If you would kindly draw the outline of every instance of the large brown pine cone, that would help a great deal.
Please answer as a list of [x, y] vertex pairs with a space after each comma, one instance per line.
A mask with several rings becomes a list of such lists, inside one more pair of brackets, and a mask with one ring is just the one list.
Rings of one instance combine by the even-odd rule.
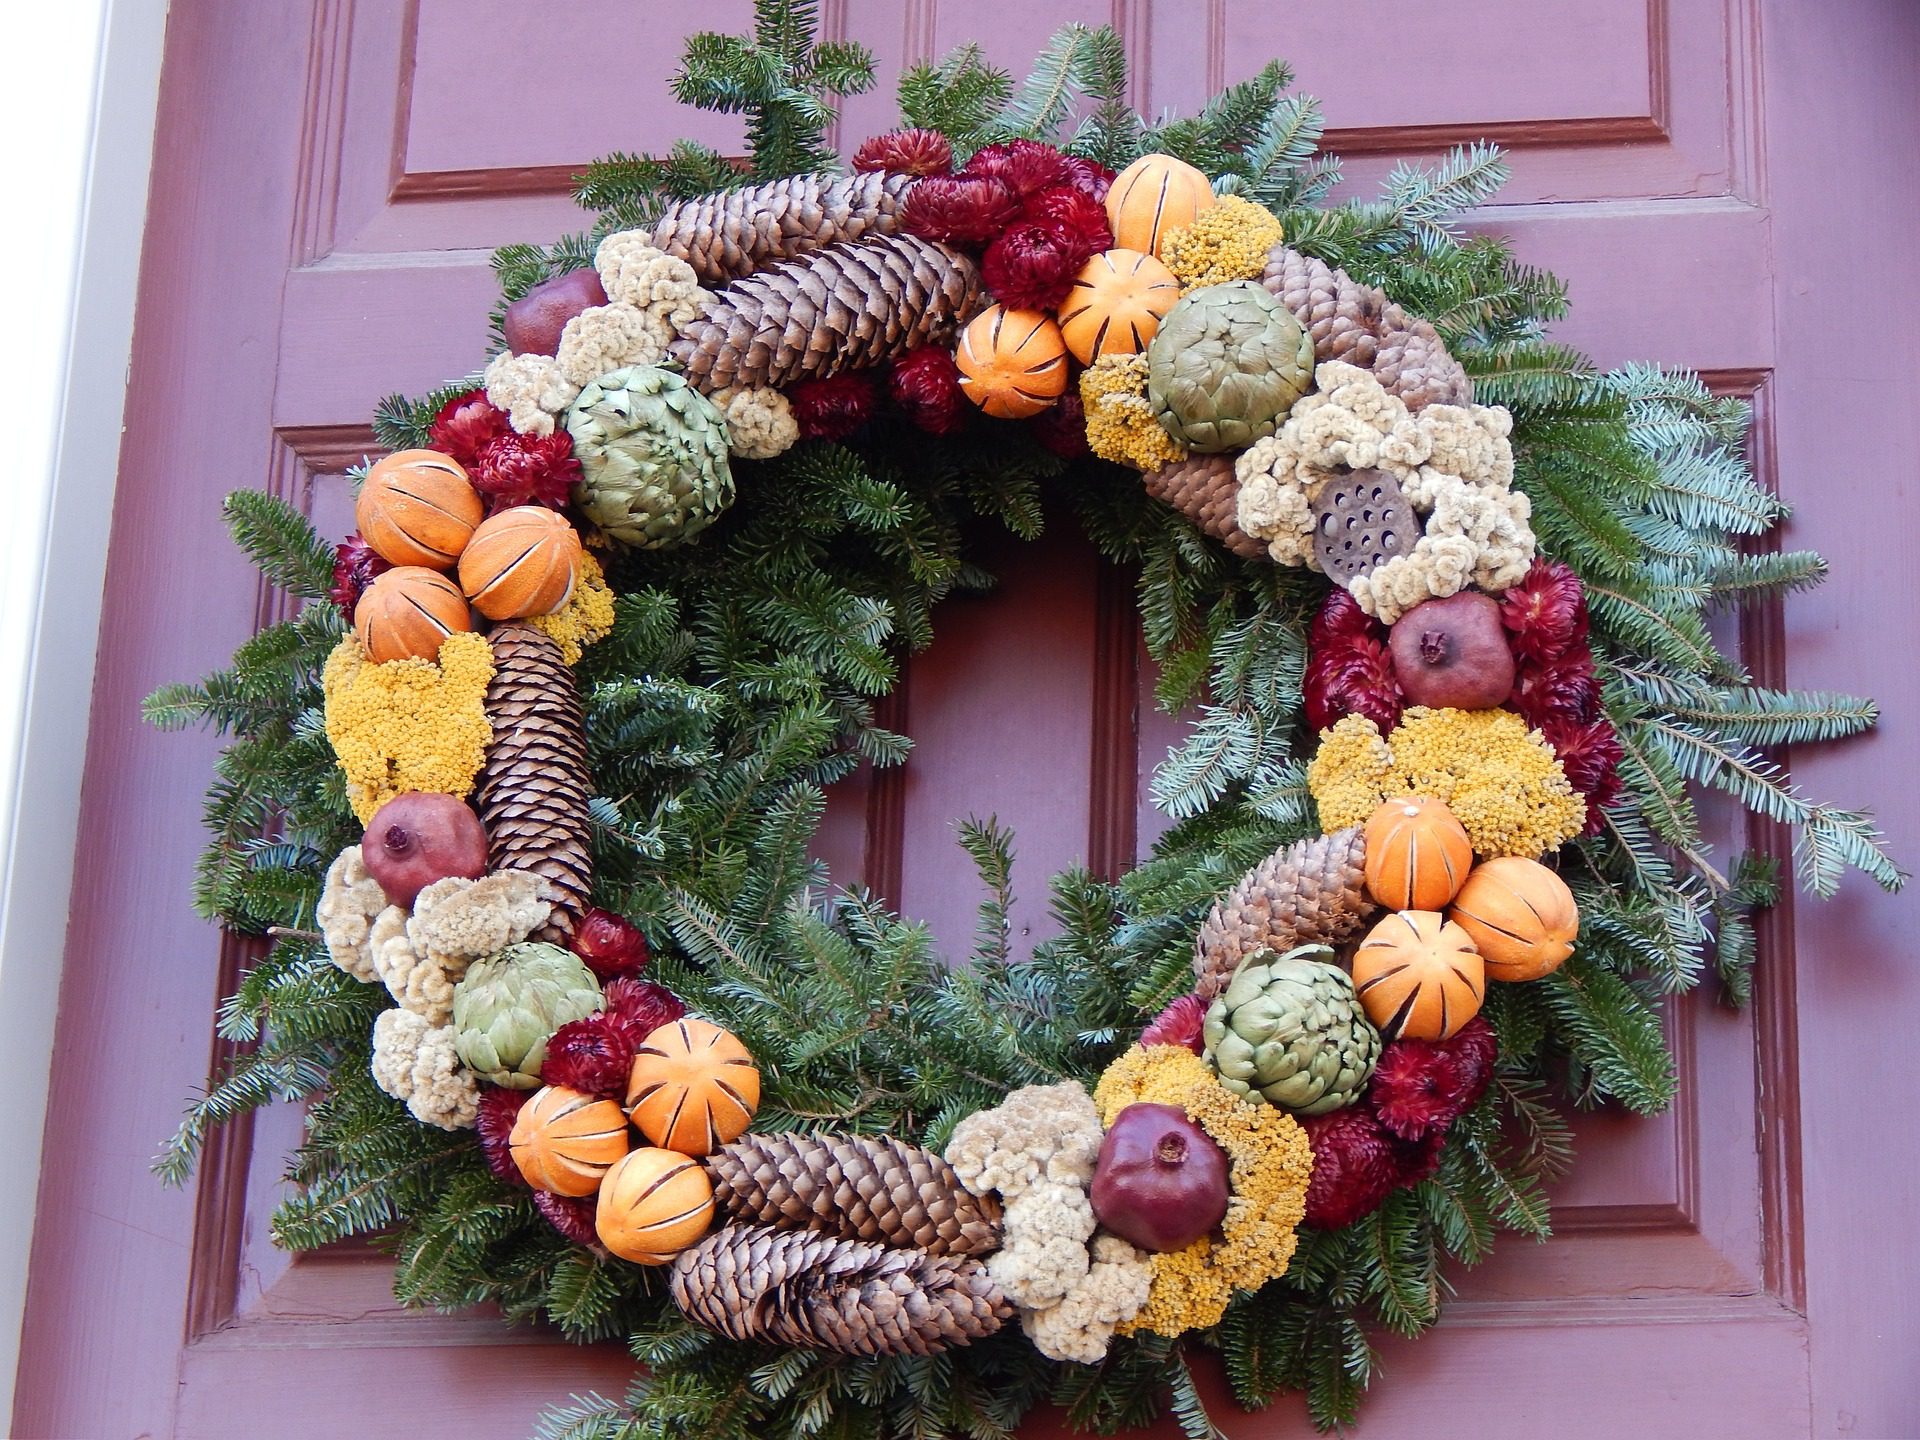
[[1205, 533], [1222, 541], [1231, 552], [1250, 559], [1266, 558], [1267, 545], [1243, 532], [1237, 524], [1237, 499], [1239, 487], [1232, 455], [1204, 454], [1175, 461], [1146, 474], [1143, 479], [1148, 493], [1184, 514]]
[[690, 1319], [733, 1339], [831, 1350], [850, 1355], [930, 1354], [989, 1335], [1014, 1315], [1014, 1308], [978, 1261], [831, 1237], [813, 1231], [730, 1225], [712, 1232], [674, 1260], [669, 1282], [674, 1301]]
[[679, 202], [669, 207], [653, 226], [652, 244], [690, 264], [703, 284], [716, 285], [747, 276], [773, 262], [806, 254], [833, 243], [892, 233], [914, 176], [876, 173], [843, 176], [801, 175]]
[[1364, 872], [1365, 844], [1361, 828], [1351, 827], [1331, 834], [1298, 841], [1275, 852], [1246, 875], [1215, 906], [1198, 933], [1194, 962], [1197, 992], [1208, 1001], [1224, 989], [1244, 955], [1264, 948], [1281, 954], [1298, 945], [1322, 943], [1336, 946], [1357, 932], [1375, 908], [1366, 893]]
[[931, 1152], [885, 1136], [750, 1134], [718, 1150], [707, 1162], [721, 1211], [734, 1221], [813, 1230], [830, 1235], [943, 1254], [979, 1255], [999, 1247], [999, 1202], [969, 1194], [946, 1161]]
[[1378, 289], [1354, 280], [1344, 272], [1282, 244], [1270, 251], [1261, 283], [1287, 306], [1314, 340], [1316, 364], [1336, 359], [1373, 371], [1384, 387], [1415, 411], [1433, 403], [1471, 404], [1471, 381], [1428, 322], [1408, 314]]
[[783, 386], [793, 381], [874, 366], [891, 357], [927, 343], [948, 344], [984, 302], [978, 268], [971, 259], [940, 244], [905, 235], [888, 235], [829, 247], [794, 260], [781, 262], [717, 291], [702, 292], [702, 311], [670, 345], [670, 357], [683, 366], [690, 382], [707, 393], [734, 386]]
[[488, 834], [490, 868], [528, 870], [544, 876], [556, 893], [551, 918], [533, 938], [564, 944], [587, 905], [591, 882], [589, 799], [592, 793], [581, 704], [573, 674], [554, 640], [534, 625], [503, 622], [489, 632], [496, 673], [486, 692], [485, 709], [494, 734], [476, 789], [475, 806]]

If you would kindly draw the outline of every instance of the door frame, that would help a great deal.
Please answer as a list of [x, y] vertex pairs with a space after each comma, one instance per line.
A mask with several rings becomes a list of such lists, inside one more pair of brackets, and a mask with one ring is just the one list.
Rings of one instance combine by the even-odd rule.
[[[0, 1039], [16, 1087], [0, 1111], [0, 1212], [0, 1414], [11, 1416], [30, 1261], [77, 834], [106, 564], [105, 525], [115, 498], [168, 8], [166, 0], [65, 0], [57, 7], [26, 7], [4, 27], [12, 53], [31, 57], [21, 100], [53, 129], [51, 142], [17, 158], [30, 168], [24, 190], [72, 197], [42, 210], [42, 230], [25, 242], [29, 256], [41, 260], [68, 246], [75, 257], [55, 323], [24, 336], [48, 404], [33, 404], [49, 464], [9, 479], [19, 518], [6, 539], [19, 569], [7, 577], [6, 654], [20, 659], [1, 675], [18, 742], [1, 764], [0, 853]], [[73, 141], [78, 140], [81, 173], [73, 186]]]

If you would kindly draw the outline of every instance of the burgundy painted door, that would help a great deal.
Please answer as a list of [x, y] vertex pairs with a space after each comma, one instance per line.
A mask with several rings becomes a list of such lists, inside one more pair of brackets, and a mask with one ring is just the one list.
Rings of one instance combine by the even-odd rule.
[[[686, 29], [744, 25], [746, 0], [636, 0], [587, 8], [508, 0], [176, 0], [171, 18], [124, 463], [120, 481], [31, 1288], [13, 1433], [23, 1436], [521, 1437], [542, 1402], [627, 1378], [619, 1349], [579, 1350], [475, 1316], [402, 1314], [371, 1251], [288, 1261], [263, 1228], [297, 1116], [278, 1112], [219, 1137], [194, 1190], [162, 1192], [145, 1168], [181, 1097], [207, 1075], [213, 1003], [243, 957], [190, 915], [187, 896], [210, 742], [143, 731], [138, 697], [214, 664], [277, 606], [218, 533], [218, 496], [236, 485], [268, 486], [344, 529], [343, 467], [372, 445], [365, 419], [383, 392], [420, 389], [481, 360], [492, 246], [573, 227], [566, 177], [597, 152], [661, 147], [680, 134], [737, 147], [734, 125], [666, 105], [663, 87]], [[1920, 798], [1882, 778], [1909, 771], [1920, 710], [1904, 586], [1920, 512], [1916, 232], [1920, 129], [1908, 88], [1920, 57], [1920, 12], [1903, 0], [1291, 0], [828, 0], [828, 26], [875, 48], [890, 84], [847, 107], [849, 140], [884, 126], [900, 64], [980, 36], [998, 61], [1018, 67], [1062, 20], [1114, 20], [1137, 57], [1137, 106], [1188, 105], [1280, 54], [1322, 98], [1355, 182], [1368, 187], [1398, 158], [1485, 136], [1511, 147], [1516, 179], [1482, 219], [1570, 280], [1576, 313], [1563, 335], [1607, 363], [1644, 356], [1692, 366], [1757, 404], [1756, 461], [1799, 508], [1791, 542], [1824, 548], [1837, 572], [1826, 592], [1749, 619], [1740, 640], [1761, 676], [1805, 686], [1873, 686], [1893, 717], [1872, 742], [1794, 760], [1820, 793], [1879, 804], [1898, 853], [1920, 857]], [[1853, 885], [1835, 905], [1783, 907], [1768, 925], [1758, 1001], [1748, 1015], [1692, 1004], [1671, 1018], [1687, 1081], [1669, 1118], [1590, 1120], [1550, 1244], [1507, 1243], [1422, 1343], [1388, 1345], [1365, 1434], [1745, 1436], [1920, 1433], [1920, 1403], [1905, 1371], [1920, 1334], [1908, 1268], [1920, 1132], [1908, 1120], [1920, 1059], [1892, 1033], [1920, 993], [1894, 904]], [[921, 747], [905, 774], [840, 794], [823, 846], [843, 876], [861, 875], [957, 942], [975, 904], [951, 838], [953, 819], [994, 810], [1019, 834], [1022, 934], [1042, 929], [1044, 875], [1071, 861], [1123, 866], [1155, 832], [1143, 781], [1177, 729], [1148, 709], [1126, 586], [1063, 533], [992, 557], [1007, 580], [994, 599], [951, 602], [934, 654], [911, 668], [902, 715]], [[1231, 1435], [1304, 1434], [1297, 1409], [1244, 1418], [1220, 1402]]]

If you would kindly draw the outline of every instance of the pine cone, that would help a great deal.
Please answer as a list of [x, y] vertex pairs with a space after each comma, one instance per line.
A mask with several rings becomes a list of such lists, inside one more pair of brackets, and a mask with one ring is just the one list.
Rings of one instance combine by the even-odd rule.
[[1194, 456], [1159, 467], [1143, 476], [1148, 493], [1186, 515], [1201, 531], [1222, 541], [1230, 551], [1250, 560], [1267, 556], [1267, 546], [1242, 531], [1237, 524], [1237, 497], [1239, 488], [1232, 456], [1211, 454]]
[[905, 196], [916, 176], [873, 173], [842, 176], [802, 175], [682, 201], [665, 210], [654, 226], [650, 242], [656, 247], [690, 264], [703, 284], [718, 285], [750, 275], [770, 263], [810, 253], [832, 243], [894, 232]]
[[1364, 836], [1360, 827], [1350, 827], [1332, 834], [1303, 840], [1280, 849], [1247, 874], [1216, 905], [1198, 933], [1194, 963], [1197, 993], [1209, 1001], [1223, 989], [1247, 952], [1265, 948], [1280, 954], [1298, 945], [1320, 943], [1336, 945], [1357, 932], [1373, 909], [1364, 885]]
[[719, 1207], [730, 1219], [874, 1242], [895, 1247], [917, 1247], [933, 1255], [980, 1255], [999, 1247], [1001, 1211], [996, 1200], [971, 1195], [945, 1160], [928, 1151], [885, 1136], [754, 1134], [727, 1145], [707, 1161]]
[[1470, 380], [1428, 322], [1409, 315], [1378, 289], [1353, 280], [1349, 275], [1282, 244], [1269, 253], [1262, 284], [1289, 308], [1313, 337], [1316, 364], [1336, 359], [1373, 371], [1385, 388], [1415, 411], [1432, 403], [1469, 404], [1473, 398]]
[[1432, 325], [1423, 319], [1405, 316], [1396, 305], [1389, 308], [1404, 317], [1404, 324], [1382, 335], [1374, 367], [1374, 374], [1388, 392], [1400, 396], [1411, 410], [1419, 410], [1430, 404], [1468, 405], [1473, 401], [1472, 385], [1462, 366], [1452, 357]]
[[587, 806], [591, 791], [582, 709], [573, 673], [552, 638], [526, 623], [504, 623], [489, 632], [496, 670], [484, 703], [494, 734], [476, 790], [475, 805], [489, 836], [489, 863], [493, 870], [530, 870], [545, 877], [557, 892], [550, 920], [531, 938], [564, 945], [586, 904], [591, 882], [590, 829]]
[[852, 1355], [929, 1354], [992, 1334], [1016, 1312], [978, 1261], [835, 1238], [812, 1232], [732, 1225], [714, 1231], [675, 1259], [669, 1281], [673, 1300], [689, 1318], [732, 1339], [824, 1349]]
[[778, 264], [720, 290], [702, 293], [703, 314], [688, 324], [670, 346], [670, 357], [683, 366], [690, 382], [707, 393], [733, 386], [782, 386], [796, 380], [865, 368], [928, 343], [947, 344], [984, 301], [976, 263], [946, 246], [905, 235], [892, 235], [839, 245]]

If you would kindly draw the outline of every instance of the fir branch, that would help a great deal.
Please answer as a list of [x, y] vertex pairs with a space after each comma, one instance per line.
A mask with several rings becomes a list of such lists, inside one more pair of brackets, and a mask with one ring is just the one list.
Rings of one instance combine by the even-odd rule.
[[1827, 579], [1828, 565], [1822, 557], [1810, 550], [1742, 555], [1726, 559], [1708, 572], [1706, 579], [1716, 601], [1729, 601], [1735, 604], [1747, 604], [1816, 587]]
[[1062, 27], [1051, 36], [1036, 57], [1028, 77], [1014, 91], [995, 119], [992, 132], [995, 139], [1028, 138], [1048, 141], [1058, 134], [1078, 102], [1088, 93], [1110, 99], [1124, 92], [1126, 59], [1122, 42], [1112, 27], [1074, 23]]
[[969, 43], [951, 52], [936, 65], [918, 64], [903, 71], [897, 94], [903, 125], [936, 130], [946, 135], [955, 147], [957, 159], [963, 160], [984, 143], [994, 118], [1012, 95], [1012, 80], [1007, 72], [988, 64], [978, 43]]
[[306, 517], [278, 497], [255, 491], [230, 492], [223, 503], [224, 519], [235, 542], [269, 581], [296, 598], [317, 601], [326, 599], [333, 582], [333, 548], [321, 540]]
[[817, 6], [810, 0], [756, 0], [754, 33], [750, 38], [703, 31], [687, 38], [681, 67], [670, 84], [680, 102], [720, 113], [745, 113], [754, 180], [770, 180], [830, 167], [834, 156], [825, 136], [836, 114], [830, 100], [865, 92], [875, 82], [873, 56], [855, 42], [816, 42]]
[[1671, 1102], [1675, 1088], [1673, 1060], [1666, 1046], [1657, 1012], [1623, 980], [1611, 972], [1590, 964], [1578, 953], [1546, 980], [1548, 1002], [1565, 1031], [1577, 1059], [1592, 1072], [1598, 1093], [1615, 1099], [1640, 1114], [1661, 1113]]
[[979, 904], [973, 961], [977, 965], [1006, 965], [1009, 961], [1010, 912], [1012, 904], [1011, 875], [1013, 860], [1012, 837], [992, 815], [983, 821], [970, 817], [959, 825], [959, 842], [973, 862], [989, 896]]
[[[374, 433], [379, 444], [389, 451], [431, 447], [431, 427], [440, 410], [450, 401], [482, 384], [479, 375], [471, 375], [436, 388], [423, 397], [413, 399], [397, 394], [386, 396], [377, 406], [373, 422]], [[526, 288], [537, 282], [529, 281]], [[537, 278], [545, 278], [544, 272]]]

